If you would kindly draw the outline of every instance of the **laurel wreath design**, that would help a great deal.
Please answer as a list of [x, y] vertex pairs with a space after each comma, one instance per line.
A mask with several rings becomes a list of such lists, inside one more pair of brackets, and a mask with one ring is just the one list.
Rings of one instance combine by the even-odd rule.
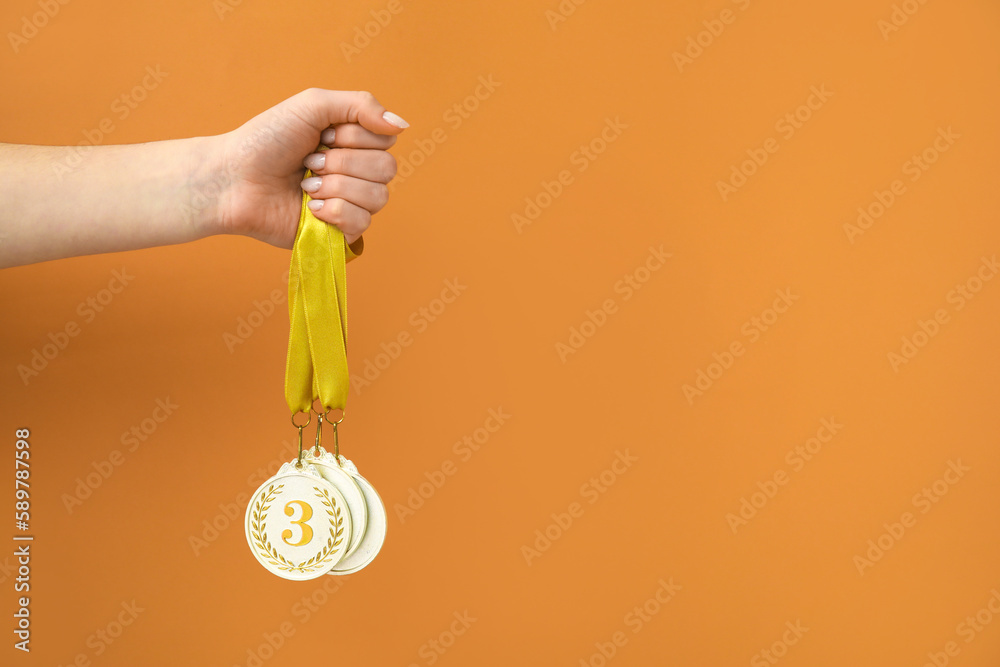
[[327, 543], [315, 556], [301, 563], [295, 563], [287, 559], [270, 543], [266, 533], [266, 514], [277, 493], [283, 488], [283, 483], [276, 486], [272, 484], [268, 488], [267, 493], [258, 499], [254, 507], [251, 524], [251, 534], [258, 551], [271, 565], [281, 571], [307, 573], [317, 570], [332, 558], [343, 541], [343, 517], [340, 508], [335, 499], [331, 497], [328, 490], [317, 487], [313, 487], [333, 522]]

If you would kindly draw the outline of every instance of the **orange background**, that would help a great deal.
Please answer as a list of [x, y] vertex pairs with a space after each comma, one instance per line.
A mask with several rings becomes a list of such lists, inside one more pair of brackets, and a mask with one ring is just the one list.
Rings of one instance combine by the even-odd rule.
[[[0, 46], [3, 142], [76, 145], [106, 117], [116, 126], [102, 143], [133, 143], [225, 132], [303, 88], [366, 89], [411, 123], [392, 152], [413, 167], [366, 235], [365, 255], [350, 265], [350, 370], [355, 376], [403, 331], [414, 339], [371, 384], [351, 393], [341, 439], [344, 451], [381, 493], [390, 515], [386, 546], [370, 568], [336, 581], [287, 582], [264, 571], [247, 548], [241, 520], [257, 469], [284, 458], [292, 438], [282, 387], [288, 327], [285, 303], [230, 352], [224, 338], [282, 283], [290, 253], [246, 238], [218, 237], [187, 245], [45, 263], [1, 272], [2, 316], [2, 503], [13, 503], [14, 429], [31, 428], [33, 649], [29, 657], [4, 645], [3, 664], [94, 665], [251, 665], [269, 633], [294, 631], [262, 664], [441, 665], [599, 665], [618, 632], [612, 665], [764, 665], [771, 650], [783, 665], [924, 665], [932, 656], [963, 667], [1000, 662], [1000, 617], [970, 635], [967, 623], [1000, 588], [1000, 456], [997, 452], [1000, 280], [987, 281], [961, 309], [948, 296], [1000, 250], [997, 197], [1000, 6], [987, 0], [903, 4], [918, 11], [884, 38], [878, 23], [892, 19], [893, 2], [586, 2], [552, 29], [549, 2], [459, 3], [409, 2], [348, 62], [341, 49], [388, 3], [285, 3], [245, 0], [220, 17], [210, 0], [144, 3], [100, 1], [67, 3], [21, 50]], [[72, 320], [81, 331], [27, 386], [16, 370]], [[772, 136], [779, 148], [724, 202], [716, 184]], [[853, 244], [844, 229], [897, 178], [906, 190]], [[88, 498], [68, 512], [62, 498], [117, 449], [124, 459]], [[573, 180], [520, 234], [511, 219], [564, 170]], [[500, 407], [512, 417], [466, 462], [452, 448]], [[660, 246], [672, 256], [628, 301], [614, 286]], [[556, 349], [608, 298], [617, 309], [564, 363]], [[77, 309], [123, 268], [135, 279], [88, 323]], [[457, 470], [403, 523], [395, 510], [449, 459]], [[424, 332], [409, 319], [438, 296], [450, 278], [468, 287]], [[140, 83], [149, 65], [168, 76], [121, 120], [111, 103]], [[959, 136], [915, 182], [904, 169], [912, 156], [932, 147], [940, 127]], [[894, 369], [889, 360], [941, 308], [948, 318], [911, 359]], [[798, 470], [787, 453], [816, 435], [824, 418], [844, 426]], [[628, 126], [582, 171], [573, 153], [598, 138], [609, 117]], [[179, 406], [132, 452], [120, 438], [153, 416], [158, 398]], [[832, 93], [790, 137], [775, 124], [809, 100], [811, 85]], [[481, 76], [501, 83], [457, 128], [446, 112], [475, 92]], [[11, 0], [0, 11], [4, 35], [41, 9], [35, 1]], [[934, 504], [913, 497], [943, 478], [951, 460], [969, 469]], [[638, 459], [599, 494], [585, 487], [626, 450]], [[109, 645], [94, 639], [132, 601], [144, 611]], [[675, 60], [707, 22], [720, 33], [680, 72]], [[11, 545], [0, 550], [5, 627], [14, 609]], [[762, 505], [735, 533], [727, 520], [744, 498]], [[703, 370], [718, 378], [690, 402], [683, 390]], [[547, 527], [556, 540], [528, 564], [524, 552]], [[785, 288], [799, 298], [775, 319], [766, 311]], [[880, 537], [887, 550], [861, 573], [857, 563]], [[883, 535], [906, 511], [915, 519], [899, 539]], [[582, 510], [568, 528], [548, 527], [576, 501]], [[654, 601], [661, 580], [681, 587], [665, 605]], [[454, 613], [477, 620], [449, 643]], [[636, 633], [634, 607], [654, 609]], [[240, 499], [237, 519], [228, 524], [222, 509]], [[303, 598], [324, 601], [305, 617]]]

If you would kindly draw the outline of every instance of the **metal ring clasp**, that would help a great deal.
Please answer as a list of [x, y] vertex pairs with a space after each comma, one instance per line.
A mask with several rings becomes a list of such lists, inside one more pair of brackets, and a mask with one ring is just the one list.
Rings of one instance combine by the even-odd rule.
[[291, 419], [293, 426], [295, 426], [298, 432], [298, 455], [296, 465], [297, 468], [302, 468], [303, 447], [302, 446], [303, 434], [302, 436], [303, 429], [311, 423], [312, 416], [310, 412], [306, 411], [308, 417], [307, 421], [303, 424], [296, 423], [295, 418], [298, 412], [292, 414]]

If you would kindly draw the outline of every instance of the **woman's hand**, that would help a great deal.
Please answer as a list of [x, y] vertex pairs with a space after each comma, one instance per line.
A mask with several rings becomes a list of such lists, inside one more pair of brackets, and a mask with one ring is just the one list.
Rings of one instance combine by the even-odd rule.
[[[315, 217], [341, 228], [349, 244], [358, 239], [387, 200], [387, 184], [395, 174], [395, 161], [386, 151], [407, 124], [396, 115], [387, 112], [370, 93], [309, 89], [285, 100], [231, 132], [222, 135], [133, 144], [90, 147], [82, 156], [76, 147], [0, 144], [0, 268], [81, 255], [121, 251], [186, 242], [221, 233], [244, 234], [287, 249], [294, 243], [304, 187], [312, 194]], [[303, 183], [304, 158], [318, 176]], [[314, 153], [321, 142], [333, 149]], [[52, 180], [57, 181], [58, 196], [52, 196]]]
[[[296, 234], [303, 188], [311, 197], [310, 206], [317, 218], [340, 228], [349, 244], [354, 243], [371, 224], [371, 216], [386, 205], [388, 198], [388, 184], [396, 173], [396, 160], [387, 152], [407, 123], [394, 114], [388, 113], [370, 93], [308, 89], [269, 109], [222, 137], [222, 176], [226, 186], [219, 197], [217, 214], [223, 232], [250, 236], [282, 248], [291, 248]], [[312, 170], [315, 176], [303, 181], [304, 166]], [[331, 149], [314, 152], [321, 143]]]

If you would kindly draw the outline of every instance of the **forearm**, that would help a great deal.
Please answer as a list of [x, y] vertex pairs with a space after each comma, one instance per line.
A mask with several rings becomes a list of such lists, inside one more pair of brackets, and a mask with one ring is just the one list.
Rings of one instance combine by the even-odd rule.
[[220, 137], [198, 137], [140, 144], [93, 147], [77, 159], [75, 147], [35, 146], [0, 144], [0, 268], [80, 255], [128, 250], [193, 241], [221, 231], [218, 209], [202, 195], [218, 172]]

